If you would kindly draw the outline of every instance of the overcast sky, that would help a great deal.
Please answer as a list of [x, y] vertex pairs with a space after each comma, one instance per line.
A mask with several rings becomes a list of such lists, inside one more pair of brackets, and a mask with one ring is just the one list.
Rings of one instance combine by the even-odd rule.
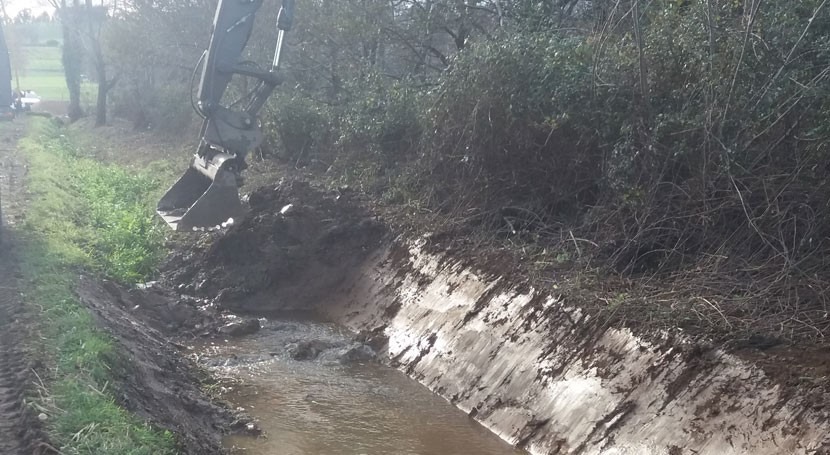
[[49, 4], [49, 0], [4, 0], [6, 5], [6, 10], [8, 15], [13, 18], [21, 10], [27, 8], [31, 9], [35, 15], [41, 14], [44, 10], [51, 14], [53, 12], [53, 8]]

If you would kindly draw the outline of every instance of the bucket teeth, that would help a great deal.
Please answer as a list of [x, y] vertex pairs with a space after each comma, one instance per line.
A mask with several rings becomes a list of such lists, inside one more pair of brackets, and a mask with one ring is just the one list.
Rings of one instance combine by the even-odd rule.
[[230, 155], [220, 154], [208, 161], [196, 156], [191, 165], [184, 174], [165, 194], [158, 203], [157, 212], [169, 226], [178, 231], [208, 229], [225, 224], [230, 219], [237, 221], [244, 215], [245, 211], [239, 200], [236, 173], [230, 170], [232, 161]]

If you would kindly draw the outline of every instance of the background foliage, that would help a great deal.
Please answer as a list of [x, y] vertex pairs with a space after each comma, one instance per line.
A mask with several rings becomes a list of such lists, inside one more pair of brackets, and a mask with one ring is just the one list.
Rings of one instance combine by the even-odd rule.
[[[267, 107], [264, 118], [273, 154], [296, 165], [322, 170], [340, 181], [425, 212], [442, 213], [464, 229], [487, 228], [508, 245], [538, 246], [549, 257], [536, 260], [626, 278], [658, 278], [666, 313], [692, 314], [690, 325], [719, 328], [748, 337], [759, 331], [781, 338], [823, 338], [830, 328], [828, 309], [830, 218], [828, 174], [828, 73], [830, 69], [830, 14], [825, 1], [772, 2], [760, 0], [615, 0], [479, 1], [457, 0], [345, 1], [300, 0], [286, 55], [286, 84]], [[135, 49], [128, 59], [113, 39], [113, 57], [135, 83], [118, 87], [123, 100], [138, 102], [130, 87], [148, 101], [147, 108], [121, 104], [124, 112], [139, 117], [157, 109], [177, 118], [181, 102], [172, 98], [188, 91], [188, 65], [196, 61], [209, 32], [211, 2], [133, 0], [135, 10], [122, 16], [121, 44]], [[276, 2], [268, 0], [246, 57], [263, 63], [271, 57]], [[149, 100], [169, 92], [167, 104]], [[648, 295], [650, 287], [644, 285], [631, 295]], [[633, 299], [622, 299], [640, 311]]]

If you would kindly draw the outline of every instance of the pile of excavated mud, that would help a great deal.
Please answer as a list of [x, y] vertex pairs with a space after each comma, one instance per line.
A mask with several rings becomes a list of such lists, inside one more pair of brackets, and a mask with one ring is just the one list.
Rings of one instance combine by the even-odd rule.
[[385, 227], [350, 197], [348, 192], [324, 192], [314, 189], [306, 182], [294, 181], [256, 190], [249, 197], [251, 212], [245, 219], [220, 235], [205, 233], [204, 241], [185, 247], [171, 256], [163, 267], [163, 282], [179, 292], [200, 299], [211, 299], [222, 309], [245, 313], [268, 314], [273, 312], [302, 310], [328, 296], [335, 287], [344, 282], [369, 253], [379, 246], [386, 233]]
[[187, 335], [186, 331], [178, 332], [177, 328], [188, 326], [201, 318], [199, 311], [178, 300], [170, 293], [160, 289], [138, 290], [127, 290], [115, 283], [82, 277], [76, 291], [80, 300], [97, 318], [98, 325], [105, 328], [117, 344], [119, 356], [112, 368], [119, 403], [132, 412], [158, 426], [176, 432], [182, 453], [193, 454], [222, 453], [221, 439], [226, 433], [245, 429], [249, 419], [214, 403], [200, 388], [201, 381], [193, 364], [182, 355], [181, 347], [171, 340], [176, 334]]
[[233, 336], [260, 329], [257, 319], [241, 320], [228, 315], [227, 311], [266, 314], [287, 310], [301, 310], [325, 297], [348, 277], [385, 236], [385, 228], [346, 194], [320, 192], [300, 181], [259, 189], [249, 196], [251, 214], [223, 233], [188, 234], [186, 239], [164, 264], [161, 282], [128, 289], [111, 282], [83, 277], [76, 290], [79, 299], [94, 315], [116, 342], [120, 360], [113, 366], [118, 400], [125, 408], [158, 426], [172, 430], [177, 434], [183, 454], [222, 453], [221, 438], [229, 432], [252, 432], [250, 419], [212, 402], [200, 388], [201, 379], [176, 340], [184, 342], [196, 336]]

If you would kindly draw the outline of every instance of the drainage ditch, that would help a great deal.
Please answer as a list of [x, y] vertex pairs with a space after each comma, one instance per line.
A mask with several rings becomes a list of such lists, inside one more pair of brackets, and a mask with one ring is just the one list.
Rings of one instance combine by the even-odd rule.
[[255, 334], [228, 340], [215, 340], [190, 347], [194, 356], [223, 380], [222, 397], [255, 418], [263, 432], [261, 436], [232, 435], [225, 439], [225, 446], [235, 452], [254, 455], [279, 453], [285, 455], [359, 454], [374, 455], [394, 453], [404, 455], [453, 454], [462, 455], [503, 455], [525, 453], [510, 446], [452, 405], [402, 373], [377, 361], [371, 347], [352, 340], [352, 335], [337, 326], [299, 317], [279, 320], [262, 320], [262, 329]]

